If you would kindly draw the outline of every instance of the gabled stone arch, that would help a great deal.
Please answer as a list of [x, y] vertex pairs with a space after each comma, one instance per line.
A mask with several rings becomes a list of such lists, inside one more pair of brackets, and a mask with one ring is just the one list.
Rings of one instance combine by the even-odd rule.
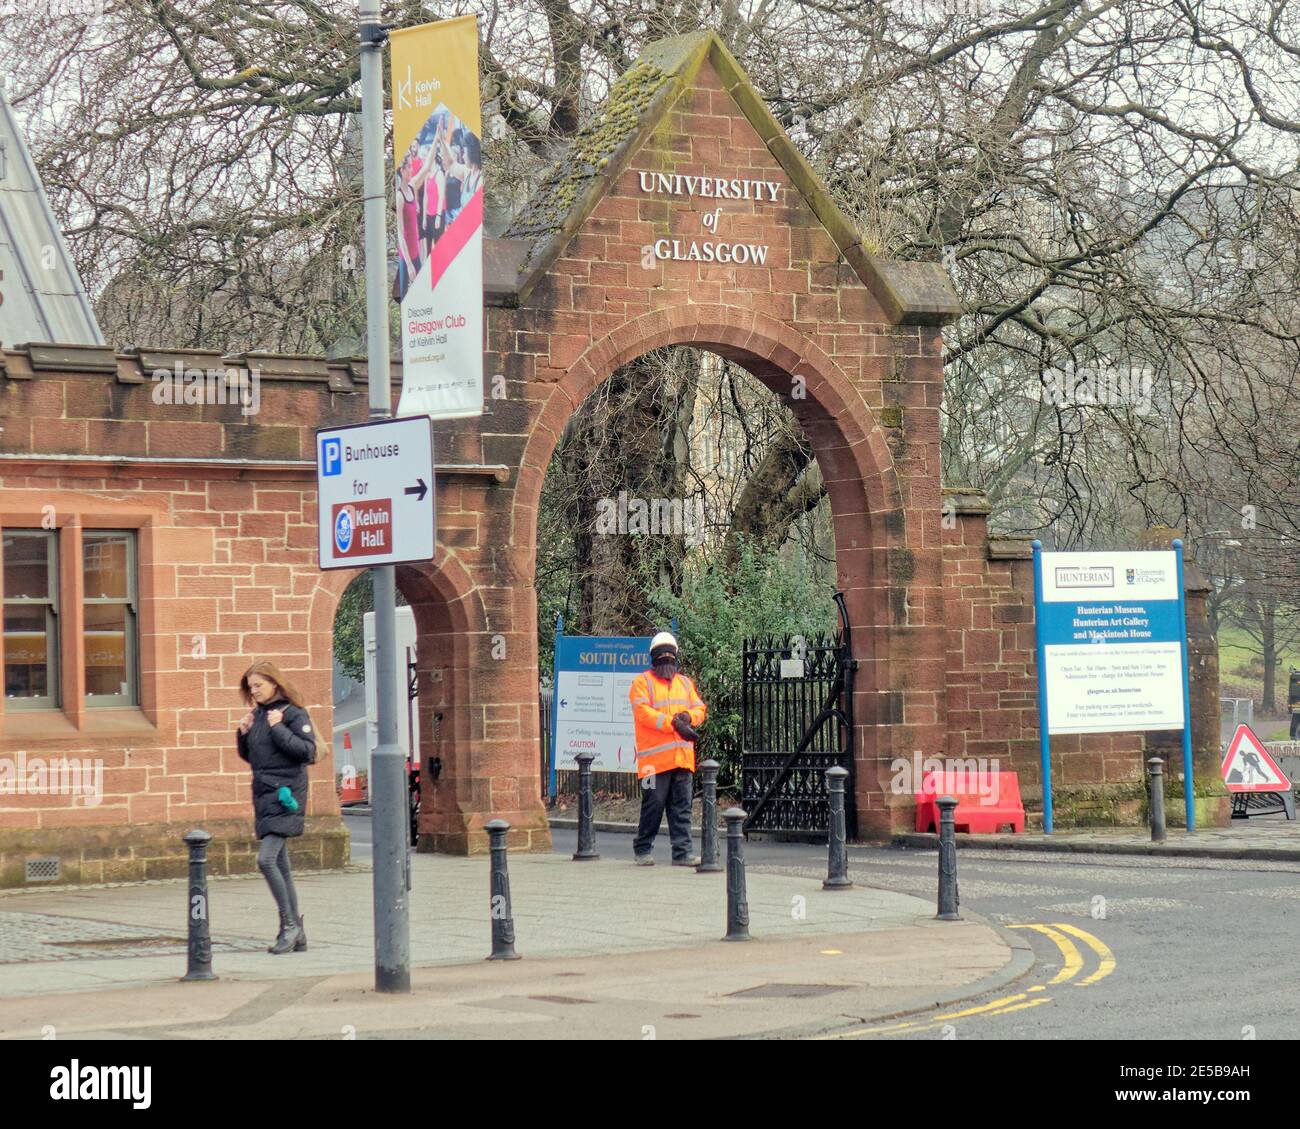
[[[960, 309], [938, 263], [904, 264], [882, 260], [840, 210], [716, 35], [705, 31], [653, 44], [611, 91], [609, 99], [488, 255], [489, 310], [487, 365], [509, 389], [485, 421], [482, 450], [514, 468], [513, 482], [492, 507], [493, 583], [514, 624], [536, 624], [535, 561], [538, 508], [546, 466], [571, 415], [616, 368], [660, 346], [695, 345], [734, 359], [780, 393], [800, 377], [807, 398], [787, 398], [816, 452], [833, 508], [840, 587], [846, 592], [860, 671], [854, 698], [859, 827], [864, 832], [893, 830], [912, 801], [881, 786], [895, 757], [943, 742], [944, 600], [940, 551], [939, 416], [942, 388], [938, 326]], [[743, 267], [656, 251], [668, 238], [694, 241], [705, 230], [763, 245], [762, 262]], [[723, 173], [774, 186], [768, 198], [702, 197], [681, 178], [720, 185]], [[525, 725], [512, 758], [502, 755], [501, 774], [519, 781], [529, 732]], [[491, 698], [525, 706], [522, 684]], [[535, 678], [537, 645], [521, 638]]]
[[[855, 697], [857, 754], [876, 761], [891, 750], [877, 727], [879, 719], [893, 718], [898, 711], [889, 704], [896, 687], [889, 657], [891, 595], [897, 585], [890, 571], [893, 552], [906, 551], [907, 517], [892, 453], [874, 413], [840, 366], [816, 343], [783, 323], [760, 313], [722, 306], [684, 304], [650, 312], [622, 323], [589, 345], [547, 393], [526, 441], [511, 506], [514, 555], [524, 576], [535, 577], [537, 520], [546, 468], [573, 413], [616, 369], [659, 347], [692, 346], [712, 351], [741, 365], [779, 394], [796, 415], [817, 458], [831, 502], [836, 544], [838, 585], [845, 593], [859, 668]], [[791, 377], [803, 378], [805, 397], [790, 398]], [[875, 782], [876, 776], [859, 772], [858, 780]], [[860, 806], [869, 800], [863, 785]]]

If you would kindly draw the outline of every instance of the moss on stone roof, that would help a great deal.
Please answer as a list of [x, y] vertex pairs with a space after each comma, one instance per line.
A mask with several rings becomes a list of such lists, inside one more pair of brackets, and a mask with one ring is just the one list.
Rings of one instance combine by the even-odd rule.
[[618, 79], [612, 88], [600, 115], [578, 133], [563, 158], [550, 172], [522, 214], [514, 220], [506, 233], [507, 238], [522, 238], [543, 241], [562, 230], [569, 215], [599, 177], [604, 175], [615, 152], [639, 133], [646, 111], [657, 93], [675, 77], [644, 58]]
[[721, 82], [851, 266], [881, 302], [890, 320], [936, 325], [960, 312], [960, 306], [938, 264], [894, 264], [875, 259], [875, 251], [836, 205], [824, 185], [773, 116], [739, 64], [713, 31], [698, 31], [648, 44], [636, 64], [616, 81], [600, 114], [580, 130], [565, 153], [503, 236], [527, 245], [513, 301], [523, 300], [589, 216], [638, 143], [663, 121], [667, 109], [693, 81], [706, 59], [711, 60]]

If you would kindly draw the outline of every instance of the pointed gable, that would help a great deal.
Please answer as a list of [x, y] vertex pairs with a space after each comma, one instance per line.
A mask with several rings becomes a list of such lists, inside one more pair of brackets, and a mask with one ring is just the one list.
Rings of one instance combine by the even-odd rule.
[[[649, 44], [636, 64], [615, 83], [600, 114], [581, 131], [506, 232], [504, 242], [493, 253], [516, 279], [510, 297], [521, 303], [596, 215], [601, 201], [614, 191], [657, 203], [641, 207], [654, 240], [646, 244], [656, 258], [722, 262], [778, 268], [801, 264], [831, 266], [842, 262], [866, 286], [889, 321], [935, 325], [961, 311], [941, 266], [934, 263], [900, 263], [878, 258], [831, 197], [716, 34], [707, 30]], [[701, 213], [720, 207], [726, 215], [714, 217], [714, 232], [700, 227]]]

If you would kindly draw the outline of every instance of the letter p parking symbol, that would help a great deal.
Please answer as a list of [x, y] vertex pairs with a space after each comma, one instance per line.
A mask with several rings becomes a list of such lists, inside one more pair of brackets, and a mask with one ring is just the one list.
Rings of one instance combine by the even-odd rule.
[[341, 440], [337, 438], [326, 438], [321, 441], [320, 458], [321, 477], [326, 477], [340, 475], [342, 468]]

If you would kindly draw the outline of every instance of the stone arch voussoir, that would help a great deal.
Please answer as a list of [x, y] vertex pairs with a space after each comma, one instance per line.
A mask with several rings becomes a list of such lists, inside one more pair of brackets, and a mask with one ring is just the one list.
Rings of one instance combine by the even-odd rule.
[[786, 324], [758, 312], [711, 305], [682, 304], [631, 318], [588, 346], [546, 397], [524, 448], [522, 466], [528, 471], [517, 483], [512, 508], [512, 543], [518, 555], [533, 561], [536, 545], [536, 525], [544, 473], [568, 419], [615, 369], [654, 349], [676, 345], [690, 345], [721, 353], [768, 380], [776, 371], [803, 378], [808, 398], [795, 409], [813, 445], [826, 481], [859, 486], [867, 501], [863, 512], [881, 517], [896, 513], [897, 520], [876, 520], [876, 545], [903, 544], [902, 492], [889, 450], [874, 414], [845, 373], [820, 346]]

